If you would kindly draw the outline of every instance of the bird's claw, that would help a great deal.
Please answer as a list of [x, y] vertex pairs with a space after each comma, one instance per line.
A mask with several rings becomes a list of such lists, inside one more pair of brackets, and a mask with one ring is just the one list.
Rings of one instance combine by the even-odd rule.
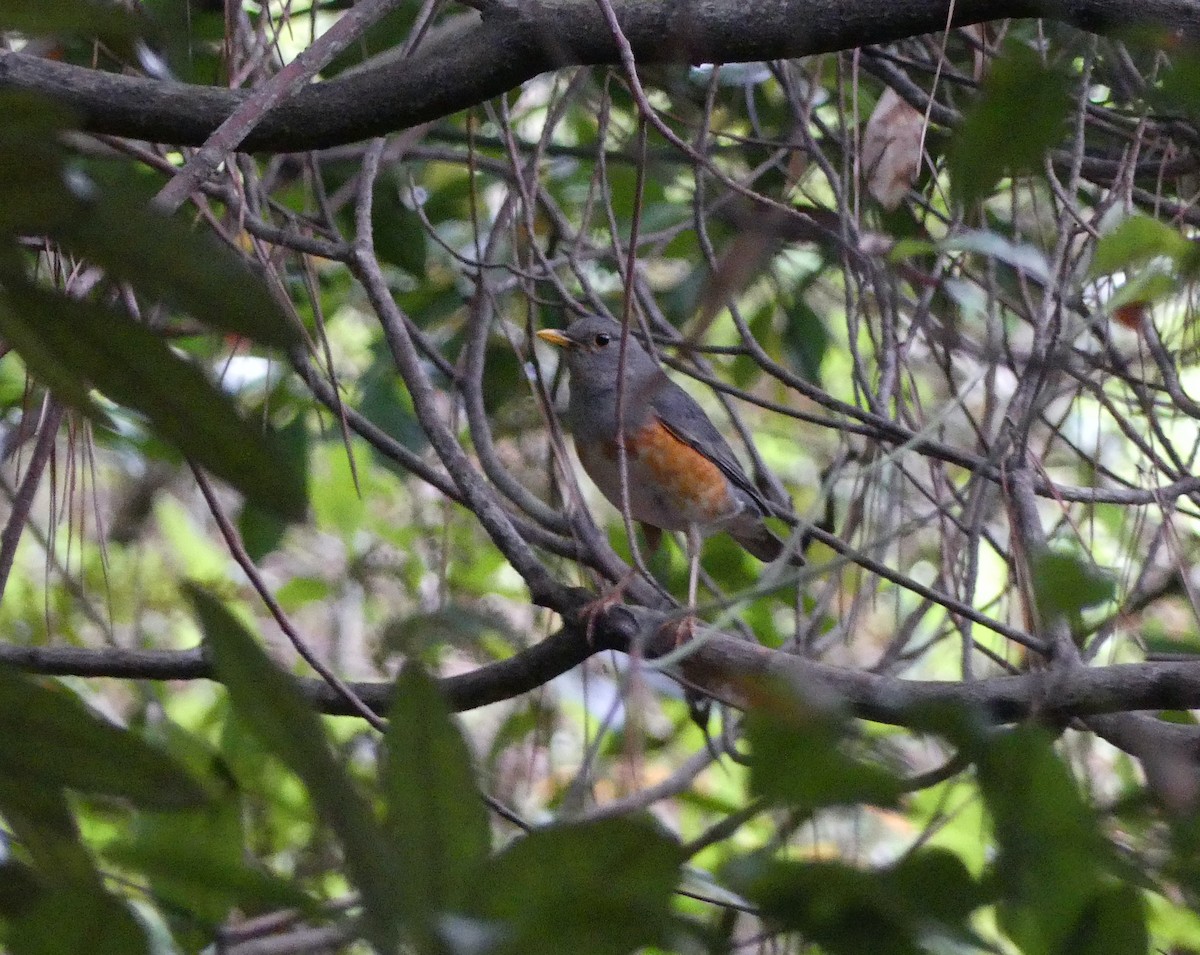
[[696, 617], [689, 613], [683, 617], [666, 621], [661, 625], [660, 632], [671, 637], [673, 648], [677, 649], [694, 638], [696, 624]]
[[594, 634], [597, 621], [606, 614], [612, 607], [623, 603], [625, 589], [628, 585], [628, 577], [581, 607], [578, 612], [579, 619], [584, 623], [586, 639], [589, 647], [594, 647]]

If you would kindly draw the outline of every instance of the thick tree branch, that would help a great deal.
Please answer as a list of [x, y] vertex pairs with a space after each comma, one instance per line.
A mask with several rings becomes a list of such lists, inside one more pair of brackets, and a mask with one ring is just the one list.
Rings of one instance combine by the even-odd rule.
[[[323, 148], [383, 134], [446, 116], [512, 89], [543, 72], [571, 65], [617, 64], [616, 41], [593, 0], [544, 0], [496, 10], [493, 14], [439, 34], [415, 55], [308, 87], [271, 111], [242, 144], [247, 151], [284, 152]], [[713, 0], [617, 0], [614, 9], [639, 63], [723, 63], [792, 58], [888, 42], [945, 28], [945, 0], [753, 0], [736, 3]], [[49, 95], [77, 111], [86, 130], [170, 144], [201, 145], [250, 93], [162, 82], [85, 69], [0, 50], [0, 89], [26, 90]], [[954, 26], [1010, 17], [1039, 17], [1062, 21], [1094, 33], [1157, 27], [1177, 40], [1200, 40], [1200, 4], [1193, 0], [960, 0], [954, 6]]]
[[[1200, 663], [1174, 661], [1075, 668], [1069, 671], [1035, 671], [968, 682], [906, 679], [847, 669], [802, 659], [712, 631], [703, 631], [693, 650], [672, 672], [681, 672], [685, 680], [738, 707], [746, 707], [762, 680], [774, 680], [803, 693], [841, 704], [856, 717], [896, 725], [912, 724], [914, 711], [933, 704], [958, 704], [974, 710], [988, 723], [1008, 723], [1030, 718], [1063, 721], [1076, 717], [1137, 711], [1200, 708]], [[663, 615], [632, 608], [618, 608], [605, 615], [589, 643], [582, 630], [569, 627], [506, 660], [440, 682], [454, 710], [464, 711], [515, 697], [539, 687], [605, 649], [629, 650], [643, 627], [659, 628]], [[202, 649], [183, 651], [147, 651], [58, 647], [22, 647], [0, 643], [0, 663], [39, 674], [162, 680], [213, 679], [212, 667]], [[321, 680], [309, 679], [297, 682], [312, 705], [326, 713], [347, 715], [350, 711], [344, 698]], [[352, 682], [356, 695], [379, 713], [388, 710], [392, 689], [390, 682]], [[651, 645], [646, 650], [664, 652], [672, 647]]]

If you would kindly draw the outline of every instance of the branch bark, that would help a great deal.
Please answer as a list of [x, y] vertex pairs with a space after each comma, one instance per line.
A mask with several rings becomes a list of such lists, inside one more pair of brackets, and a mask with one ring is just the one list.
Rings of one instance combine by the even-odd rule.
[[[669, 671], [740, 709], [749, 706], [756, 685], [769, 679], [841, 705], [854, 717], [900, 726], [913, 724], [914, 712], [930, 705], [960, 705], [976, 711], [984, 722], [999, 724], [1034, 718], [1057, 722], [1079, 717], [1128, 712], [1200, 708], [1200, 663], [1174, 661], [1035, 671], [968, 682], [903, 679], [833, 666], [788, 655], [714, 631], [701, 630], [694, 651]], [[596, 627], [590, 644], [582, 627], [570, 626], [512, 657], [465, 674], [440, 679], [440, 684], [453, 709], [460, 712], [514, 698], [540, 687], [599, 652], [614, 649], [627, 652], [642, 633], [657, 630], [665, 619], [662, 614], [622, 606], [606, 614]], [[0, 643], [0, 663], [38, 674], [161, 680], [214, 679], [213, 670], [203, 650], [149, 651], [63, 647], [23, 647]], [[317, 709], [332, 715], [354, 715], [343, 695], [320, 679], [297, 680], [306, 699]], [[387, 712], [393, 689], [391, 682], [351, 682], [355, 695], [379, 713]], [[666, 646], [648, 645], [648, 655], [673, 649], [669, 634]]]
[[[570, 66], [618, 64], [618, 45], [593, 0], [542, 0], [492, 9], [483, 19], [471, 14], [441, 32], [411, 56], [307, 87], [269, 112], [241, 144], [247, 151], [286, 152], [325, 148], [395, 131], [455, 113], [512, 89], [543, 72]], [[793, 58], [887, 42], [945, 29], [945, 0], [771, 0], [682, 2], [678, 0], [618, 0], [612, 5], [638, 63], [724, 63]], [[87, 131], [179, 145], [200, 145], [252, 93], [151, 80], [83, 68], [0, 50], [0, 88], [45, 94], [73, 109]], [[1004, 18], [1041, 17], [1103, 34], [1153, 26], [1175, 41], [1200, 41], [1200, 4], [1195, 0], [960, 0], [954, 6], [953, 27]]]

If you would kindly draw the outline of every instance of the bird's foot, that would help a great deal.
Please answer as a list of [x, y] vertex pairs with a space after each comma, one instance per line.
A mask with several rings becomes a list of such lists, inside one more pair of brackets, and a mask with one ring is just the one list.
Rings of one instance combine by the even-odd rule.
[[632, 575], [627, 575], [615, 585], [581, 607], [579, 611], [579, 619], [584, 623], [586, 640], [589, 646], [594, 646], [594, 634], [597, 621], [601, 618], [614, 606], [623, 603], [624, 593], [632, 579]]
[[696, 617], [689, 611], [685, 616], [667, 621], [661, 625], [660, 632], [672, 640], [673, 648], [677, 649], [693, 639], [696, 626]]

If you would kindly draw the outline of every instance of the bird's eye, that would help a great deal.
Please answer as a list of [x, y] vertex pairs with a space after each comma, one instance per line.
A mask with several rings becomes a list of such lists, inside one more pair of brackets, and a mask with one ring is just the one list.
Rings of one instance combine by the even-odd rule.
[[600, 333], [595, 336], [594, 342], [597, 347], [603, 347], [610, 343], [611, 339], [611, 336], [605, 333]]

